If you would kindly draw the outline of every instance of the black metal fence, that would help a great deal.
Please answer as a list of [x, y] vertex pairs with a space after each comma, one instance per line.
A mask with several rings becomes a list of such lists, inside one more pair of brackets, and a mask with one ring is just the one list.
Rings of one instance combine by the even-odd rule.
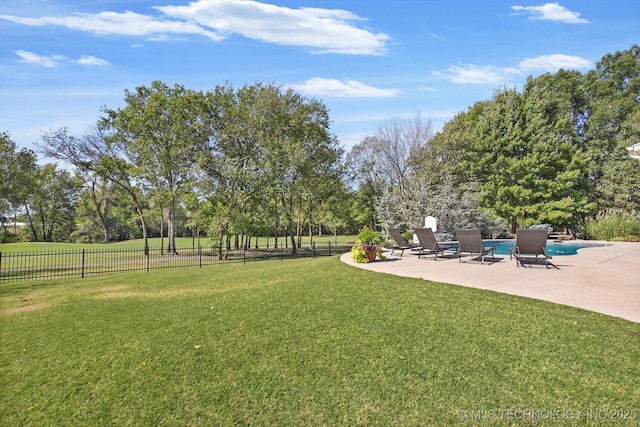
[[138, 249], [116, 248], [83, 249], [73, 250], [16, 252], [0, 252], [0, 283], [7, 282], [65, 277], [85, 277], [135, 271], [147, 271], [174, 268], [198, 268], [236, 263], [244, 263], [261, 260], [280, 260], [303, 257], [330, 256], [350, 250], [351, 243], [330, 243], [313, 244], [308, 247], [297, 248], [297, 254], [292, 254], [290, 249], [285, 247], [266, 249], [240, 249], [220, 252], [216, 247], [178, 247], [175, 253], [168, 253], [160, 248]]

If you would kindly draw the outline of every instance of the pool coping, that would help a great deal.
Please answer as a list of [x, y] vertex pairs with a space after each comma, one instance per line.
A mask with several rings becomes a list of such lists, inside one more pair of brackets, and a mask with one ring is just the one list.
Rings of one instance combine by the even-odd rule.
[[390, 250], [385, 250], [386, 260], [377, 260], [373, 263], [359, 264], [353, 262], [349, 252], [341, 256], [342, 262], [356, 267], [378, 272], [416, 278], [521, 296], [580, 308], [640, 323], [640, 243], [626, 242], [610, 242], [588, 241], [592, 243], [601, 243], [606, 245], [579, 249], [576, 255], [553, 256], [552, 261], [557, 268], [548, 269], [542, 265], [527, 267], [516, 267], [515, 260], [510, 260], [508, 255], [496, 255], [495, 262], [482, 263], [463, 258], [466, 262], [459, 263], [457, 255], [452, 254], [434, 261], [434, 256], [419, 257], [406, 251], [402, 257], [398, 253], [390, 256]]

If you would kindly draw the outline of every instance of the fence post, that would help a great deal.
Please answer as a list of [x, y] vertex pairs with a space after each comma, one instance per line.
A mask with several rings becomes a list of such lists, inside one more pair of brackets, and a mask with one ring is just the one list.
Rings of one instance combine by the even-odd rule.
[[198, 247], [199, 261], [199, 268], [202, 268], [202, 251], [200, 243], [198, 243]]
[[81, 278], [84, 278], [85, 270], [85, 249], [82, 249], [82, 263]]
[[331, 256], [331, 242], [329, 239], [328, 244], [328, 255]]
[[243, 247], [243, 264], [246, 264], [246, 247]]
[[316, 256], [316, 243], [314, 242], [312, 242], [312, 257], [315, 258]]
[[146, 262], [147, 266], [146, 267], [147, 271], [150, 271], [150, 252], [148, 247], [145, 247]]

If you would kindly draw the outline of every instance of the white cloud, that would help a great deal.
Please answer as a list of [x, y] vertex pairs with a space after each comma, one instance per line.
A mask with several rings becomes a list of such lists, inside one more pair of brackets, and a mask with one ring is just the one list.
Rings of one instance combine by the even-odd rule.
[[148, 38], [154, 40], [163, 40], [180, 35], [202, 35], [214, 41], [220, 41], [230, 34], [238, 34], [248, 38], [269, 43], [310, 48], [313, 53], [328, 53], [370, 55], [381, 55], [387, 52], [386, 42], [391, 38], [383, 33], [374, 33], [353, 23], [364, 20], [349, 11], [338, 9], [302, 8], [293, 9], [255, 1], [239, 0], [197, 0], [181, 6], [157, 6], [153, 8], [165, 15], [158, 17], [126, 11], [122, 13], [105, 11], [95, 14], [78, 13], [63, 17], [51, 17], [29, 18], [0, 14], [0, 19], [23, 25], [36, 26], [56, 26], [103, 35], [119, 35]]
[[449, 41], [444, 37], [433, 33], [429, 33], [430, 37], [431, 37], [438, 40], [443, 41]]
[[76, 61], [81, 65], [94, 66], [106, 66], [110, 64], [105, 60], [93, 56], [87, 55], [82, 55], [82, 57]]
[[20, 58], [18, 62], [26, 63], [50, 68], [54, 68], [58, 66], [62, 63], [75, 63], [87, 66], [106, 66], [110, 64], [107, 61], [90, 55], [82, 55], [78, 60], [72, 60], [62, 55], [39, 55], [35, 53], [22, 50], [18, 50], [14, 52]]
[[163, 20], [129, 11], [123, 13], [109, 12], [102, 12], [94, 14], [77, 13], [71, 16], [61, 17], [24, 18], [14, 16], [0, 15], [0, 19], [7, 20], [19, 24], [31, 26], [60, 26], [74, 30], [85, 31], [100, 35], [150, 36], [172, 34], [196, 34], [205, 36], [215, 41], [223, 39], [220, 35], [207, 30], [191, 22]]
[[487, 66], [479, 67], [474, 65], [467, 64], [460, 66], [452, 66], [441, 72], [434, 72], [435, 75], [440, 76], [454, 83], [463, 84], [498, 84], [504, 82], [508, 69], [504, 69], [497, 67]]
[[314, 77], [301, 84], [289, 85], [292, 89], [311, 96], [329, 96], [347, 98], [383, 98], [394, 97], [400, 92], [395, 89], [381, 89], [366, 85], [360, 82], [349, 80], [343, 83], [339, 80]]
[[571, 11], [561, 6], [557, 3], [547, 3], [541, 6], [513, 6], [510, 8], [518, 13], [529, 14], [529, 19], [536, 20], [547, 20], [557, 22], [573, 24], [580, 24], [589, 23], [589, 21], [583, 18], [580, 18], [580, 13]]
[[198, 0], [183, 6], [159, 6], [155, 8], [168, 16], [188, 20], [223, 33], [236, 33], [248, 38], [276, 44], [309, 47], [316, 53], [329, 53], [379, 55], [386, 52], [385, 42], [390, 38], [382, 33], [375, 34], [370, 31], [353, 25], [351, 21], [359, 21], [363, 19], [348, 11], [339, 9], [300, 8], [294, 9], [255, 1], [235, 0], [220, 0], [216, 1]]
[[558, 54], [546, 55], [531, 58], [527, 58], [519, 62], [518, 66], [512, 67], [478, 66], [467, 64], [456, 66], [452, 66], [442, 71], [435, 71], [433, 74], [455, 83], [462, 84], [491, 84], [493, 85], [507, 83], [516, 76], [521, 76], [534, 71], [551, 72], [555, 72], [561, 69], [589, 69], [593, 64], [589, 61], [581, 57]]
[[525, 59], [519, 63], [519, 68], [524, 71], [529, 70], [544, 70], [550, 72], [554, 72], [560, 69], [587, 69], [593, 66], [592, 62], [579, 57], [560, 54], [554, 54], [550, 55], [546, 55]]
[[39, 55], [32, 52], [22, 50], [18, 50], [13, 52], [20, 57], [19, 62], [37, 65], [42, 66], [49, 68], [54, 68], [58, 66], [61, 62], [65, 60], [65, 57], [60, 55]]

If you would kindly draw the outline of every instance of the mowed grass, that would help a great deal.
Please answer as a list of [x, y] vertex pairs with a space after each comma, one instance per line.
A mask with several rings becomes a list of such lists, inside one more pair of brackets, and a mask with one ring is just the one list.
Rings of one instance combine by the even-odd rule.
[[[343, 265], [336, 256], [311, 259], [271, 261], [192, 270], [168, 270], [69, 280], [50, 280], [0, 286], [1, 345], [0, 350], [0, 425], [127, 425], [280, 426], [341, 425], [350, 426], [475, 425], [594, 425], [586, 411], [636, 410], [636, 418], [615, 425], [638, 425], [640, 394], [640, 324], [550, 303], [420, 280], [379, 274]], [[518, 410], [551, 411], [517, 422]], [[575, 411], [572, 421], [559, 411]]]
[[[142, 249], [144, 246], [144, 241], [140, 239], [106, 243], [72, 243], [50, 242], [36, 242], [0, 243], [0, 253], [51, 251], [62, 251], [87, 249], [94, 250], [121, 249]], [[312, 239], [316, 245], [327, 246], [330, 242], [333, 246], [336, 240], [340, 243], [346, 243], [355, 241], [358, 236], [350, 235], [341, 235], [336, 237], [329, 235], [315, 236], [311, 239], [307, 236], [302, 236], [301, 241], [303, 247], [308, 247]], [[212, 245], [211, 239], [207, 237], [201, 237], [200, 239], [189, 237], [176, 237], [176, 246], [182, 248], [197, 247], [199, 243], [203, 247], [208, 247]], [[165, 236], [164, 241], [159, 238], [148, 238], [148, 246], [154, 248], [167, 247], [168, 240]], [[258, 247], [265, 248], [268, 242], [271, 248], [275, 242], [274, 238], [258, 237]], [[285, 245], [287, 239], [281, 236], [278, 241], [279, 245]], [[255, 238], [251, 239], [251, 248], [255, 247]]]

